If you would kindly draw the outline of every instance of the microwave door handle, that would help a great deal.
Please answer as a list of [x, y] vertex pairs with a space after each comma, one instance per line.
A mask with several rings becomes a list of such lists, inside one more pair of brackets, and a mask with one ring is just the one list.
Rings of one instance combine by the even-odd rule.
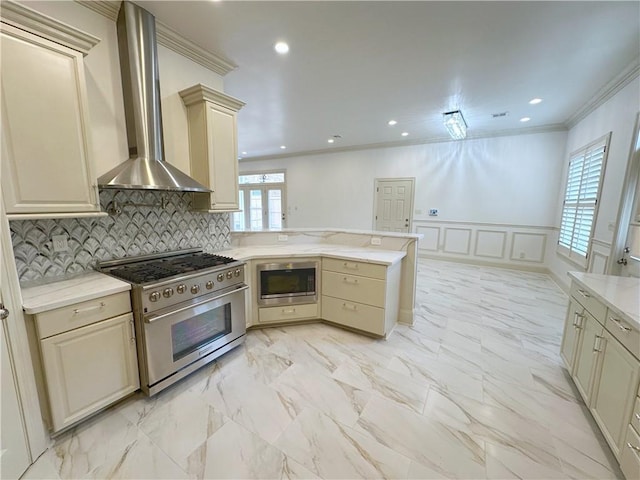
[[162, 319], [193, 308], [219, 299], [232, 294], [245, 290], [249, 288], [247, 285], [245, 285], [231, 291], [224, 293], [218, 296], [189, 305], [185, 307], [162, 314], [158, 315], [151, 315], [144, 318], [144, 323], [152, 323], [158, 321]]

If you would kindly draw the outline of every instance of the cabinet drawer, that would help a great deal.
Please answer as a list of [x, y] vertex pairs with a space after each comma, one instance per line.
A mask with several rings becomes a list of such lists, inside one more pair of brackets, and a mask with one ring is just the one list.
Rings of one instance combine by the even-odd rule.
[[274, 322], [282, 322], [305, 319], [318, 317], [318, 304], [304, 304], [302, 305], [296, 305], [276, 307], [259, 308], [259, 323]]
[[322, 293], [326, 295], [356, 302], [379, 307], [384, 308], [386, 281], [348, 274], [341, 274], [334, 272], [324, 271], [322, 278]]
[[571, 288], [571, 296], [595, 317], [600, 323], [604, 325], [606, 318], [607, 308], [589, 292], [574, 281]]
[[324, 258], [322, 262], [323, 270], [329, 270], [334, 272], [351, 274], [354, 275], [360, 275], [383, 280], [386, 278], [386, 274], [387, 266], [362, 262], [342, 260], [328, 258]]
[[81, 327], [109, 318], [131, 312], [131, 305], [129, 292], [123, 292], [110, 295], [44, 312], [35, 315], [35, 319], [39, 338], [41, 339]]
[[322, 317], [326, 320], [338, 324], [379, 335], [384, 335], [384, 327], [385, 313], [384, 309], [331, 297], [327, 296], [322, 296]]
[[620, 466], [625, 476], [628, 480], [640, 478], [640, 437], [630, 425], [627, 429], [626, 437], [622, 447], [622, 451], [620, 457]]
[[617, 316], [613, 312], [609, 311], [605, 326], [609, 332], [627, 348], [636, 358], [640, 359], [640, 331], [639, 331]]
[[640, 432], [640, 398], [636, 398], [634, 409], [631, 417], [630, 424], [635, 428], [636, 432]]

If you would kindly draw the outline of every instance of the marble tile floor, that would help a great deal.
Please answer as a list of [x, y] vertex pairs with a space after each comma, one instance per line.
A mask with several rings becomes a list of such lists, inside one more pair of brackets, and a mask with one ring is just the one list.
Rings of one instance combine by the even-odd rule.
[[420, 259], [415, 324], [397, 327], [387, 340], [374, 339], [320, 323], [250, 331], [245, 344], [153, 398], [137, 394], [62, 435], [25, 474], [23, 479], [120, 478], [134, 479], [231, 478], [421, 479], [426, 478], [511, 479], [597, 479], [622, 478], [617, 464], [563, 368], [559, 353], [567, 297], [547, 275]]

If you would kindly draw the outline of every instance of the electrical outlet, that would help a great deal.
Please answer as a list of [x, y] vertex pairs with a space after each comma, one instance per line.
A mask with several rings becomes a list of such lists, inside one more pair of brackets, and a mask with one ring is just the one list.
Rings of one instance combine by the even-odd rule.
[[438, 209], [429, 209], [429, 216], [438, 216]]
[[381, 245], [381, 238], [377, 237], [372, 237], [371, 240], [371, 245], [375, 245], [377, 246]]
[[53, 248], [54, 252], [64, 252], [68, 251], [68, 245], [67, 236], [65, 235], [54, 235], [53, 237], [52, 235]]
[[278, 241], [281, 242], [287, 242], [288, 240], [288, 235], [284, 234], [279, 234], [278, 237]]

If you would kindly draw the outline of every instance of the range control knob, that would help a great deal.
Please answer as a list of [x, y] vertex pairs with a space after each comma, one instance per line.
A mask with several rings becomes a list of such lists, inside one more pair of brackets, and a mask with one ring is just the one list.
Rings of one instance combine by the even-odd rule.
[[186, 289], [186, 285], [182, 284], [181, 284], [176, 287], [176, 289], [177, 293], [181, 294], [185, 293]]
[[205, 287], [206, 285], [206, 289], [212, 289], [214, 285], [213, 281], [207, 281]]
[[229, 280], [230, 279], [233, 277], [233, 271], [230, 270], [226, 272], [226, 276]]
[[196, 284], [191, 286], [190, 290], [192, 294], [197, 294], [200, 290], [200, 289], [199, 285]]
[[160, 294], [159, 292], [155, 291], [149, 295], [149, 298], [151, 302], [155, 302], [159, 300], [161, 295]]
[[234, 274], [236, 277], [240, 276], [241, 271], [238, 267], [236, 270], [235, 268]]
[[224, 279], [224, 275], [225, 274], [221, 273], [217, 275], [217, 278], [218, 282], [222, 282]]
[[170, 288], [165, 288], [163, 291], [163, 296], [167, 298], [171, 297], [174, 293], [174, 292], [173, 288], [169, 287]]

